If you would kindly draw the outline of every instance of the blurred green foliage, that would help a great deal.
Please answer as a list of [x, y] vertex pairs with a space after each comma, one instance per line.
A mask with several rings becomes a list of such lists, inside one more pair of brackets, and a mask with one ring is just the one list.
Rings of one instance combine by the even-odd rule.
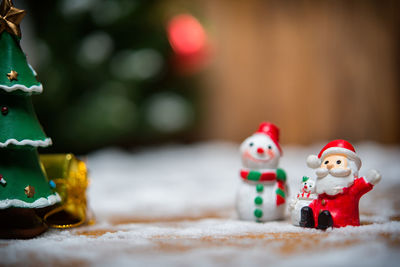
[[33, 65], [44, 88], [43, 95], [33, 97], [35, 108], [39, 119], [47, 135], [53, 139], [54, 146], [45, 152], [63, 152], [86, 153], [102, 147], [114, 145], [126, 147], [145, 144], [181, 140], [190, 140], [192, 131], [197, 119], [197, 93], [195, 77], [181, 76], [173, 70], [171, 57], [173, 53], [168, 42], [166, 31], [166, 19], [163, 13], [162, 1], [102, 0], [42, 0], [40, 1], [26, 1], [24, 7], [27, 11], [30, 33], [36, 53], [32, 56], [25, 50], [31, 63], [30, 57], [34, 59]]

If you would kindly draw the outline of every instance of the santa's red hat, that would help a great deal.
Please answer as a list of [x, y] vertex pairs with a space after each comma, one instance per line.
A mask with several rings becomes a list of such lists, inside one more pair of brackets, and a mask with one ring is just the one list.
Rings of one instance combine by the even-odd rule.
[[321, 164], [321, 160], [328, 155], [333, 154], [340, 154], [344, 155], [349, 159], [355, 162], [356, 165], [358, 169], [358, 171], [361, 167], [361, 161], [359, 157], [358, 157], [354, 148], [351, 143], [345, 140], [344, 140], [338, 139], [340, 140], [335, 140], [330, 142], [322, 149], [318, 155], [319, 156], [313, 155], [308, 156], [307, 161], [307, 165], [311, 168], [318, 168]]
[[255, 134], [264, 134], [270, 137], [271, 139], [275, 144], [279, 150], [279, 151], [282, 156], [282, 151], [280, 146], [279, 143], [279, 128], [275, 125], [273, 123], [267, 122], [262, 122], [259, 127]]

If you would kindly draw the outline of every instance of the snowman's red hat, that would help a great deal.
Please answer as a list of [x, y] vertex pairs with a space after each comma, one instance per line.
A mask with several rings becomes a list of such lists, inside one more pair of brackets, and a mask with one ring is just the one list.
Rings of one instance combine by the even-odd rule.
[[277, 147], [282, 157], [282, 152], [281, 148], [279, 144], [279, 128], [275, 125], [273, 123], [267, 122], [262, 122], [259, 127], [255, 134], [264, 134], [270, 137]]
[[361, 161], [359, 157], [358, 157], [354, 148], [351, 143], [345, 140], [344, 140], [338, 139], [340, 140], [335, 140], [330, 142], [323, 148], [322, 149], [318, 155], [319, 156], [313, 155], [308, 156], [307, 161], [307, 165], [311, 168], [318, 168], [321, 164], [321, 160], [328, 155], [333, 154], [340, 154], [345, 155], [348, 159], [353, 161], [356, 164], [358, 171], [361, 167]]

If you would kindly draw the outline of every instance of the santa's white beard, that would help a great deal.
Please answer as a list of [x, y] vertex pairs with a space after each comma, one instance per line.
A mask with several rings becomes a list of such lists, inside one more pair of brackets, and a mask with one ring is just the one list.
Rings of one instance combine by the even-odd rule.
[[321, 194], [325, 193], [329, 195], [335, 195], [342, 192], [342, 189], [348, 187], [353, 184], [355, 178], [353, 172], [349, 169], [342, 169], [328, 170], [324, 168], [317, 168], [316, 173], [318, 178], [316, 182], [316, 190], [317, 194]]

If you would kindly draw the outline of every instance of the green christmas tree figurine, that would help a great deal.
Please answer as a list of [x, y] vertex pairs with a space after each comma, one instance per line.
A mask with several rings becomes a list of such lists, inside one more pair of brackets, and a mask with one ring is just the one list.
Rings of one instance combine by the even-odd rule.
[[54, 190], [48, 180], [39, 159], [37, 148], [51, 146], [51, 139], [46, 137], [36, 117], [31, 99], [31, 94], [38, 94], [42, 92], [42, 84], [37, 81], [35, 72], [27, 62], [26, 57], [19, 44], [21, 36], [19, 25], [26, 11], [15, 8], [11, 0], [3, 0], [0, 6], [0, 106], [1, 110], [0, 119], [0, 237], [7, 238], [29, 238], [37, 235], [48, 229], [41, 219], [44, 213], [60, 202], [60, 197]]

